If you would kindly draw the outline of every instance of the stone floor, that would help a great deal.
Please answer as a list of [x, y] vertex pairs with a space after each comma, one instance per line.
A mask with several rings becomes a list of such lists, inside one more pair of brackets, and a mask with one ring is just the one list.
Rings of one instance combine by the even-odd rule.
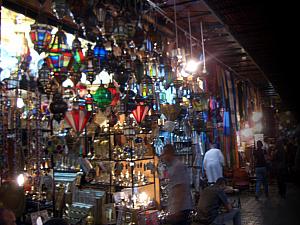
[[270, 185], [270, 191], [269, 198], [265, 198], [263, 195], [258, 201], [254, 197], [254, 193], [249, 193], [247, 192], [241, 193], [241, 207], [242, 225], [300, 225], [300, 187], [290, 183], [289, 182], [287, 190], [287, 195], [286, 200], [282, 199], [278, 196], [276, 184]]

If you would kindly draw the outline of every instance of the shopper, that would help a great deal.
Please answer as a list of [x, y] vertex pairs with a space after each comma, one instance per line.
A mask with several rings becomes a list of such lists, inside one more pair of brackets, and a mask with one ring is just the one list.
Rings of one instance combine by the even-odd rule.
[[264, 186], [264, 188], [265, 196], [268, 197], [268, 185], [267, 174], [267, 170], [266, 166], [267, 166], [265, 157], [265, 153], [263, 149], [263, 146], [262, 141], [258, 140], [257, 143], [256, 149], [253, 153], [254, 157], [255, 170], [256, 176], [256, 187], [255, 198], [258, 200], [260, 196], [260, 190], [262, 183]]
[[14, 212], [8, 209], [2, 208], [0, 208], [0, 225], [16, 225], [16, 218]]
[[[207, 224], [222, 225], [229, 221], [233, 220], [233, 225], [241, 225], [241, 221], [240, 210], [237, 208], [232, 208], [231, 204], [229, 203], [226, 195], [224, 191], [226, 186], [226, 182], [225, 178], [221, 177], [217, 179], [215, 184], [204, 189], [200, 196], [200, 198], [197, 207], [196, 206], [197, 215], [195, 219], [197, 223], [203, 224]], [[221, 212], [222, 207], [226, 209]]]
[[208, 180], [208, 183], [215, 183], [218, 178], [223, 177], [223, 176], [224, 156], [219, 148], [217, 148], [217, 144], [210, 144], [210, 148], [205, 154], [203, 164], [206, 176]]
[[191, 209], [193, 208], [192, 203], [192, 199], [190, 187], [190, 181], [186, 166], [176, 158], [175, 153], [175, 149], [170, 143], [164, 146], [163, 152], [161, 156], [162, 160], [166, 163], [168, 172], [169, 179], [169, 183], [168, 208], [170, 215], [168, 218], [168, 222], [173, 225], [189, 225], [190, 223], [188, 219]]
[[286, 197], [286, 181], [288, 173], [287, 159], [287, 155], [286, 150], [282, 141], [280, 139], [276, 145], [276, 150], [274, 158], [274, 164], [276, 171], [276, 175], [278, 187], [279, 194], [284, 200]]

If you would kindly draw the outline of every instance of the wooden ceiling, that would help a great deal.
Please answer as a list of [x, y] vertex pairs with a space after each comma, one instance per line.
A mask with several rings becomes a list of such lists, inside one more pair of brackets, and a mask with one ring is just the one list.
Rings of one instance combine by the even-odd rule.
[[[257, 0], [186, 0], [176, 0], [177, 25], [187, 32], [185, 33], [178, 29], [178, 35], [187, 38], [189, 30], [188, 13], [190, 13], [191, 27], [192, 34], [197, 40], [193, 41], [195, 52], [200, 42], [200, 21], [203, 21], [204, 36], [206, 49], [210, 58], [214, 58], [229, 69], [239, 77], [248, 80], [261, 89], [267, 98], [280, 99], [278, 93], [282, 96], [289, 98], [285, 93], [286, 86], [283, 85], [283, 76], [279, 75], [281, 71], [277, 67], [279, 61], [274, 61], [274, 57], [279, 55], [274, 48], [274, 41], [271, 35], [269, 23], [270, 21], [264, 13], [265, 5]], [[170, 20], [153, 10], [149, 10], [149, 15], [154, 15], [159, 24], [174, 33], [175, 32], [174, 19], [174, 0], [152, 0], [159, 8]], [[20, 11], [31, 17], [36, 15], [32, 12], [38, 12], [39, 8], [38, 0], [5, 0], [3, 5], [14, 10]], [[51, 0], [46, 0], [43, 9], [47, 17], [50, 24], [54, 24], [58, 22], [51, 10]], [[78, 27], [69, 17], [64, 21], [66, 30]], [[83, 0], [73, 2], [85, 2]]]

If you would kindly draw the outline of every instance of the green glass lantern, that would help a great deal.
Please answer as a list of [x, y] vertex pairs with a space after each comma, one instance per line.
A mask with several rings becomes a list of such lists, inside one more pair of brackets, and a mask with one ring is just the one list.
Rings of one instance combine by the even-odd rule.
[[103, 110], [111, 104], [112, 100], [112, 95], [110, 91], [106, 88], [105, 87], [104, 85], [100, 85], [96, 92], [93, 96], [94, 100], [99, 108], [102, 110]]

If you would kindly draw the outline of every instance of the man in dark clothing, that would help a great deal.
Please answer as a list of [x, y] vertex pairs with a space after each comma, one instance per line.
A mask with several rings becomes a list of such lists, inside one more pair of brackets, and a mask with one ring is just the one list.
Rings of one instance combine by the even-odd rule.
[[262, 147], [263, 147], [262, 141], [258, 140], [257, 143], [257, 149], [253, 152], [254, 158], [255, 167], [256, 179], [256, 191], [255, 195], [256, 199], [258, 199], [260, 195], [260, 190], [261, 184], [263, 184], [266, 197], [268, 197], [268, 190], [267, 171], [267, 164], [265, 158], [265, 153]]
[[[232, 207], [228, 202], [228, 200], [224, 190], [226, 186], [226, 180], [222, 177], [217, 179], [216, 183], [213, 185], [204, 189], [200, 196], [197, 208], [197, 213], [196, 222], [199, 222], [201, 224], [210, 224], [212, 223], [216, 225], [223, 225], [228, 221], [233, 220], [233, 225], [241, 225], [241, 221], [240, 210], [236, 208], [232, 208]], [[226, 212], [220, 213], [221, 206], [225, 208]]]
[[279, 193], [280, 196], [285, 199], [286, 195], [286, 180], [288, 172], [287, 161], [287, 157], [283, 142], [279, 140], [276, 146], [276, 150], [274, 158], [274, 164], [276, 171], [276, 175]]

